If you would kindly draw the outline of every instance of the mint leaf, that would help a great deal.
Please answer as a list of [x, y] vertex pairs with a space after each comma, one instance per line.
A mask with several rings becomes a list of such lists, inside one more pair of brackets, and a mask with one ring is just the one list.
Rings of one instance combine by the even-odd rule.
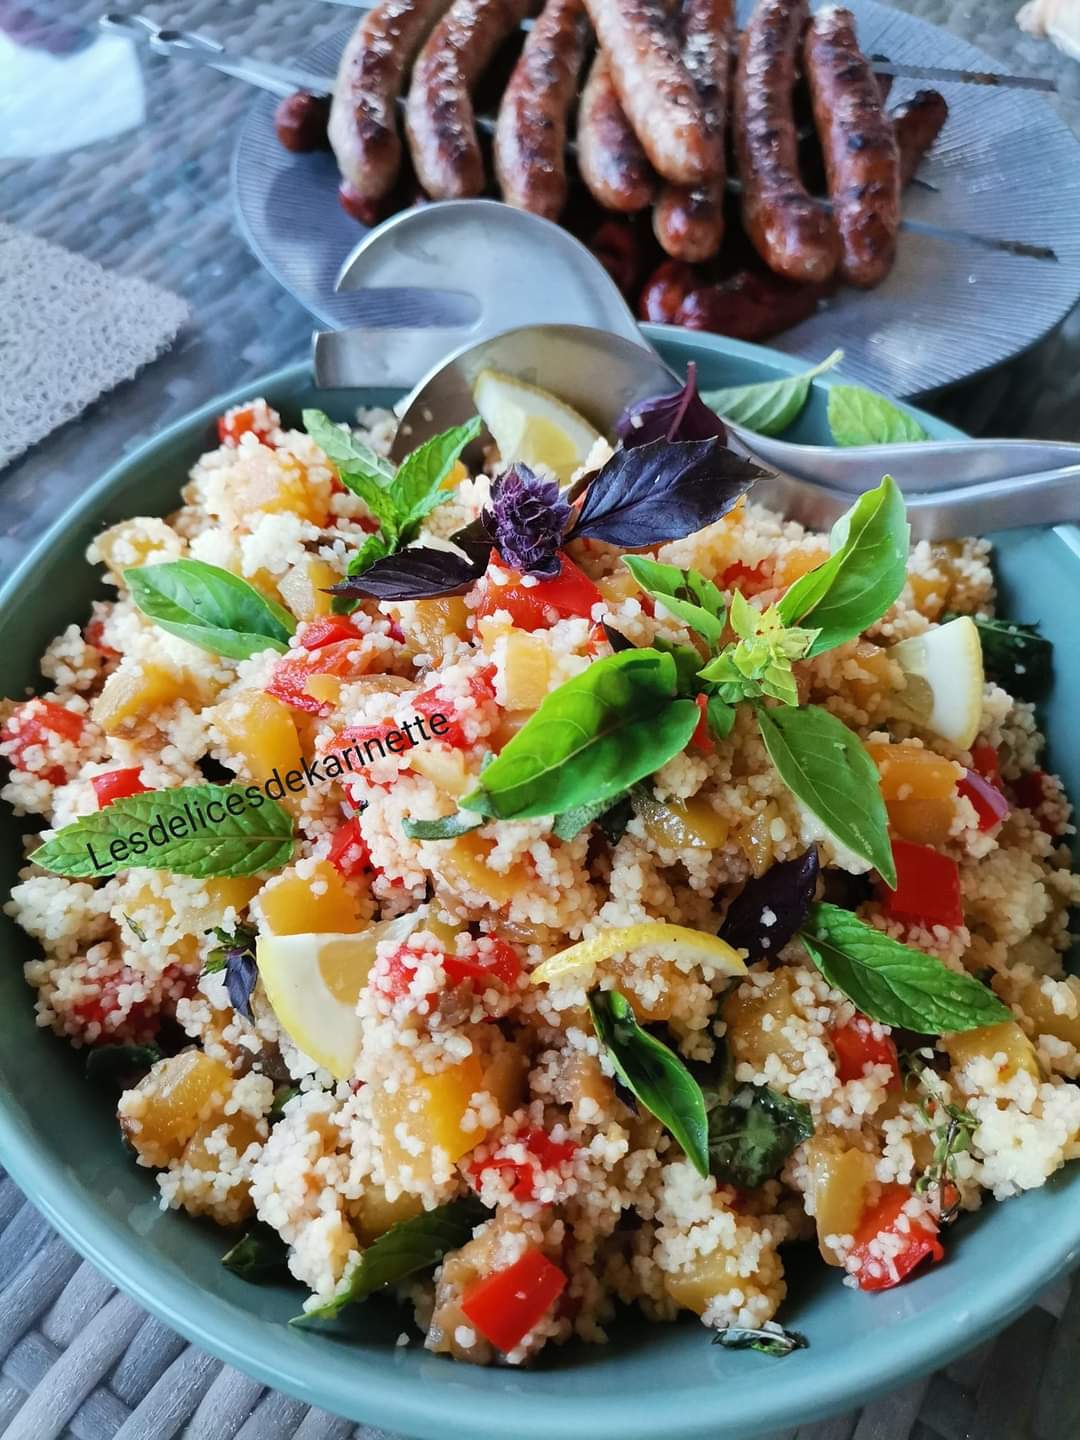
[[376, 1291], [398, 1283], [414, 1273], [433, 1268], [449, 1253], [460, 1248], [471, 1239], [474, 1228], [491, 1215], [474, 1195], [468, 1195], [394, 1225], [365, 1249], [346, 1272], [330, 1300], [293, 1318], [289, 1324], [301, 1326], [310, 1321], [335, 1319], [346, 1306], [363, 1300]]
[[828, 390], [827, 418], [833, 439], [838, 446], [850, 446], [918, 442], [928, 440], [929, 434], [914, 417], [874, 392], [857, 386], [835, 385]]
[[287, 1265], [288, 1245], [273, 1228], [258, 1220], [237, 1243], [222, 1257], [221, 1264], [241, 1279], [254, 1284], [269, 1284], [287, 1282], [292, 1278]]
[[619, 1078], [641, 1104], [653, 1114], [673, 1136], [700, 1175], [709, 1175], [705, 1102], [701, 1088], [679, 1057], [669, 1048], [639, 1025], [630, 1002], [620, 992], [599, 990], [589, 996], [589, 1006], [595, 1030]]
[[828, 711], [816, 706], [757, 709], [759, 728], [770, 758], [785, 785], [815, 815], [838, 842], [873, 866], [892, 889], [896, 884], [895, 864], [888, 832], [888, 815], [881, 795], [878, 769], [857, 735]]
[[651, 648], [632, 649], [594, 661], [587, 670], [551, 692], [526, 724], [482, 774], [478, 787], [460, 800], [461, 807], [506, 820], [560, 814], [591, 801], [612, 800], [637, 781], [653, 773], [685, 747], [698, 723], [699, 712], [692, 700], [676, 698], [676, 665], [671, 657]]
[[628, 798], [625, 792], [613, 799], [609, 797], [586, 802], [556, 816], [552, 828], [552, 833], [558, 838], [565, 840], [572, 839], [582, 830], [620, 805]]
[[906, 584], [910, 532], [903, 497], [892, 478], [886, 475], [879, 486], [863, 494], [850, 510], [836, 522], [830, 536], [831, 557], [793, 583], [778, 603], [778, 612], [786, 625], [807, 621], [819, 632], [808, 653], [811, 657], [857, 637], [886, 612]]
[[465, 449], [483, 430], [483, 421], [477, 415], [468, 422], [433, 437], [411, 453], [401, 464], [391, 488], [399, 517], [400, 530], [405, 541], [411, 540], [423, 519], [435, 508], [452, 497], [452, 491], [441, 488]]
[[715, 1091], [703, 1086], [708, 1122], [708, 1151], [710, 1171], [718, 1180], [745, 1189], [753, 1189], [776, 1176], [793, 1150], [815, 1133], [811, 1113], [807, 1105], [764, 1086], [740, 1084], [727, 1096], [723, 1087]]
[[806, 404], [813, 379], [831, 369], [843, 359], [843, 351], [838, 349], [817, 365], [801, 373], [778, 380], [755, 383], [712, 391], [702, 397], [710, 408], [735, 424], [765, 436], [778, 435], [794, 422]]
[[[394, 480], [395, 468], [392, 462], [378, 455], [365, 443], [333, 421], [323, 411], [305, 408], [302, 412], [302, 422], [307, 433], [335, 464], [341, 472], [348, 472], [351, 477], [366, 476], [380, 485]], [[345, 481], [345, 473], [340, 476]]]
[[821, 902], [813, 906], [799, 936], [812, 960], [830, 984], [847, 996], [865, 1014], [881, 1023], [926, 1034], [945, 1034], [990, 1026], [1013, 1018], [1010, 1009], [989, 989], [967, 974], [953, 971], [939, 959], [902, 944], [838, 906]]
[[137, 609], [163, 629], [208, 652], [239, 661], [268, 648], [284, 653], [297, 622], [283, 607], [269, 600], [245, 580], [227, 570], [191, 558], [124, 570], [123, 575]]
[[115, 800], [102, 811], [94, 812], [61, 829], [30, 855], [32, 862], [53, 873], [78, 877], [111, 875], [130, 868], [158, 869], [201, 878], [220, 878], [255, 874], [285, 865], [293, 853], [293, 819], [286, 810], [255, 786], [209, 784], [145, 792]]
[[622, 560], [640, 587], [663, 604], [664, 608], [705, 639], [712, 647], [719, 643], [725, 626], [726, 604], [723, 594], [710, 580], [692, 569], [684, 571], [674, 566], [660, 563], [641, 555], [624, 555]]
[[459, 811], [453, 815], [432, 820], [416, 820], [406, 817], [402, 820], [402, 830], [407, 838], [419, 840], [438, 840], [455, 838], [477, 828], [484, 823], [483, 816], [463, 814]]

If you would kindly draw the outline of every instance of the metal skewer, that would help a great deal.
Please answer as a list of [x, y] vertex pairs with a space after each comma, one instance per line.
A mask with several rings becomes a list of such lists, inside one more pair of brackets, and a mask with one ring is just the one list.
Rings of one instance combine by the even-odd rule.
[[[300, 69], [242, 57], [231, 57], [219, 43], [195, 32], [161, 27], [147, 16], [110, 12], [101, 17], [99, 24], [106, 31], [123, 34], [148, 45], [159, 55], [188, 59], [282, 97], [302, 89], [315, 96], [331, 97], [334, 78]], [[1021, 257], [1056, 262], [1058, 257], [1050, 247], [1015, 240], [1001, 239], [902, 218], [899, 227], [910, 232], [952, 241], [968, 242], [986, 249]], [[496, 123], [491, 117], [479, 116], [476, 120], [477, 127], [487, 134], [493, 134]], [[727, 177], [727, 188], [733, 193], [741, 193], [741, 185], [737, 178]], [[826, 208], [831, 208], [829, 200], [822, 198], [816, 202]], [[567, 147], [572, 155], [576, 148], [571, 140]]]

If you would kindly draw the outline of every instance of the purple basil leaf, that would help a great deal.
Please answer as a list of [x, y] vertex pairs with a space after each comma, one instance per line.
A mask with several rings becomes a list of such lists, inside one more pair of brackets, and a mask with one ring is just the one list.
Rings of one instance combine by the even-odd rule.
[[257, 978], [256, 961], [249, 950], [236, 948], [229, 951], [226, 956], [225, 977], [226, 989], [233, 1009], [248, 1019], [252, 1018], [250, 1000]]
[[816, 848], [812, 846], [804, 854], [790, 861], [776, 863], [759, 878], [751, 878], [729, 907], [720, 932], [721, 938], [734, 947], [748, 951], [752, 960], [774, 958], [800, 928], [814, 899], [819, 871], [819, 862]]
[[703, 402], [697, 392], [695, 362], [690, 362], [687, 367], [687, 381], [679, 391], [639, 402], [624, 412], [617, 423], [617, 433], [625, 448], [634, 448], [661, 439], [669, 441], [697, 441], [713, 438], [725, 439], [727, 432], [721, 418]]
[[603, 621], [603, 628], [613, 651], [617, 653], [633, 648], [637, 648], [634, 643], [607, 623]]
[[516, 464], [496, 478], [491, 486], [491, 507], [483, 512], [482, 520], [504, 563], [524, 573], [543, 578], [552, 578], [560, 573], [561, 567], [558, 552], [570, 514], [570, 505], [561, 497], [558, 483], [541, 479], [525, 465]]
[[[629, 549], [645, 548], [691, 535], [724, 516], [765, 471], [739, 458], [715, 439], [690, 442], [655, 441], [635, 448], [619, 450], [591, 480], [580, 511], [566, 539], [593, 538]], [[362, 578], [368, 579], [377, 565]]]
[[473, 585], [484, 572], [491, 543], [481, 559], [479, 549], [470, 559], [442, 549], [417, 546], [405, 549], [376, 562], [361, 574], [347, 578], [330, 588], [330, 593], [351, 598], [374, 598], [380, 600], [414, 600], [462, 593]]

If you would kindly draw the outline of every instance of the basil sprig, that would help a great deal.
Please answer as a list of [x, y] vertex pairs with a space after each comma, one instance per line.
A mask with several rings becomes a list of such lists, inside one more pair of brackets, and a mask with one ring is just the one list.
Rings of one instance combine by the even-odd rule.
[[726, 603], [722, 592], [710, 581], [695, 570], [682, 570], [677, 567], [657, 562], [642, 555], [623, 556], [623, 563], [629, 570], [640, 587], [662, 604], [667, 611], [704, 638], [711, 646], [718, 643], [724, 630], [726, 615]]
[[839, 363], [843, 357], [843, 350], [836, 350], [823, 361], [800, 374], [788, 376], [778, 380], [762, 382], [712, 391], [702, 397], [712, 409], [735, 424], [765, 436], [778, 435], [792, 424], [806, 405], [813, 380]]
[[839, 447], [851, 446], [919, 442], [930, 438], [923, 426], [911, 415], [877, 393], [858, 386], [835, 385], [829, 388], [827, 416], [832, 438]]
[[658, 1119], [676, 1140], [700, 1175], [708, 1176], [708, 1125], [702, 1089], [685, 1065], [673, 1051], [639, 1025], [630, 1002], [619, 991], [594, 991], [589, 998], [589, 1006], [596, 1034], [605, 1048], [618, 1077], [640, 1103]]
[[471, 1239], [474, 1228], [491, 1214], [474, 1195], [468, 1195], [393, 1225], [364, 1250], [347, 1271], [330, 1300], [293, 1318], [289, 1323], [300, 1327], [312, 1321], [333, 1320], [348, 1305], [362, 1301], [376, 1291], [398, 1283], [415, 1273], [433, 1268], [448, 1253], [458, 1249]]
[[247, 581], [227, 570], [191, 558], [124, 570], [123, 577], [138, 610], [166, 631], [208, 652], [239, 661], [268, 648], [283, 654], [297, 623], [285, 608], [266, 598]]
[[685, 747], [698, 724], [699, 713], [693, 701], [677, 698], [676, 666], [672, 658], [653, 649], [634, 649], [594, 661], [588, 669], [550, 693], [527, 723], [483, 772], [477, 787], [459, 801], [463, 808], [501, 819], [521, 819], [562, 813], [591, 802], [616, 798], [632, 784], [653, 773]]
[[808, 652], [811, 657], [854, 639], [886, 612], [902, 591], [906, 580], [910, 532], [902, 494], [891, 477], [886, 476], [878, 487], [867, 492], [836, 523], [830, 535], [830, 558], [794, 582], [778, 603], [779, 616], [786, 625], [804, 624], [819, 631]]
[[220, 878], [250, 875], [278, 868], [291, 858], [293, 851], [293, 822], [289, 812], [255, 786], [209, 784], [145, 792], [115, 800], [103, 810], [88, 814], [62, 829], [31, 853], [30, 860], [47, 871], [76, 878], [111, 875], [130, 868], [158, 869], [201, 878]]
[[800, 935], [806, 950], [827, 981], [853, 1001], [861, 1012], [882, 1023], [926, 1034], [943, 1034], [986, 1027], [1011, 1019], [1011, 1010], [989, 989], [969, 975], [952, 970], [939, 959], [905, 945], [855, 917], [851, 912], [827, 903], [814, 904]]
[[895, 863], [888, 831], [888, 815], [881, 792], [878, 770], [859, 737], [832, 713], [818, 706], [757, 708], [759, 731], [778, 774], [788, 788], [822, 823], [834, 839], [875, 868], [890, 888], [896, 887]]

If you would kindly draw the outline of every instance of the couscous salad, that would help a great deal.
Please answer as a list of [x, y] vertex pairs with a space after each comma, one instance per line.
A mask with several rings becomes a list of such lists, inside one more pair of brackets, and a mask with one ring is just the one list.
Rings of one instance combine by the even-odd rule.
[[782, 1328], [787, 1249], [813, 1244], [844, 1285], [875, 1293], [948, 1261], [951, 1225], [966, 1212], [1041, 1185], [1080, 1148], [1080, 982], [1064, 973], [1069, 909], [1080, 896], [1068, 853], [1069, 804], [1043, 763], [1033, 704], [1049, 678], [1051, 649], [1035, 630], [997, 617], [986, 541], [910, 545], [902, 495], [887, 477], [826, 536], [807, 532], [754, 502], [758, 471], [726, 446], [723, 425], [688, 388], [627, 415], [615, 449], [548, 398], [488, 375], [484, 403], [514, 435], [469, 474], [460, 458], [482, 432], [479, 419], [435, 437], [395, 468], [387, 459], [395, 417], [366, 411], [349, 427], [310, 410], [295, 431], [260, 399], [227, 413], [170, 518], [135, 517], [100, 534], [88, 551], [111, 590], [45, 650], [42, 694], [2, 704], [3, 798], [34, 830], [6, 909], [39, 948], [26, 970], [40, 1024], [80, 1048], [136, 1164], [153, 1169], [163, 1204], [221, 1224], [224, 1263], [244, 1278], [300, 1281], [298, 1324], [324, 1323], [384, 1288], [409, 1301], [423, 1345], [466, 1362], [523, 1364], [550, 1342], [599, 1342], [622, 1305], [664, 1322], [691, 1311], [724, 1343], [784, 1353], [804, 1341]]

